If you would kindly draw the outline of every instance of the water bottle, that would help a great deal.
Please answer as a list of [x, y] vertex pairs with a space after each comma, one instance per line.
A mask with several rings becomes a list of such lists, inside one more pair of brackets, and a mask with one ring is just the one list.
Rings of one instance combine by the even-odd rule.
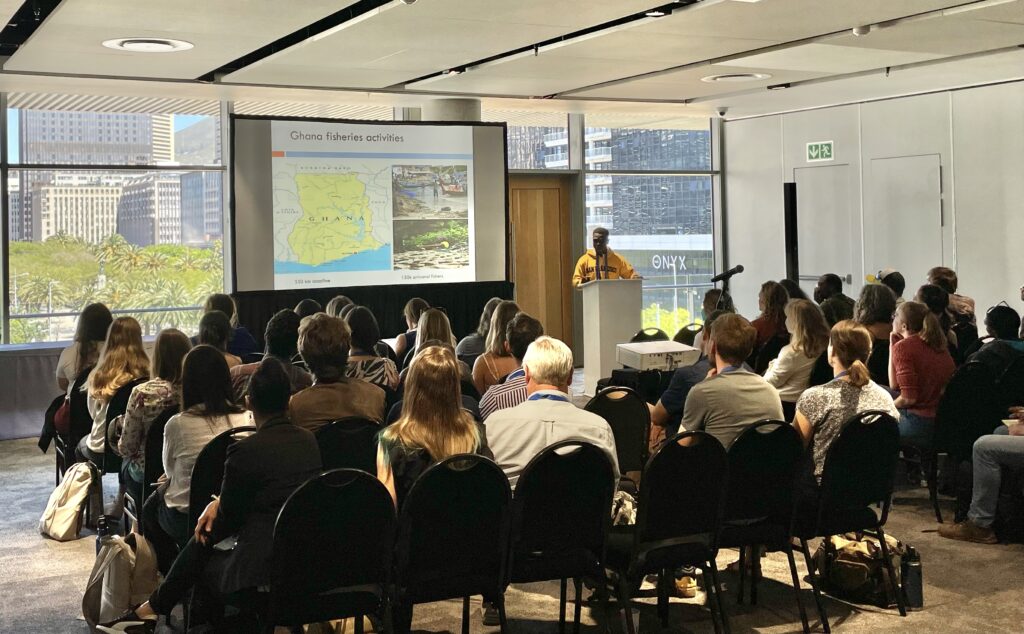
[[908, 546], [906, 554], [902, 560], [901, 565], [902, 588], [904, 595], [907, 609], [915, 610], [923, 608], [923, 581], [921, 561], [919, 554], [913, 547]]

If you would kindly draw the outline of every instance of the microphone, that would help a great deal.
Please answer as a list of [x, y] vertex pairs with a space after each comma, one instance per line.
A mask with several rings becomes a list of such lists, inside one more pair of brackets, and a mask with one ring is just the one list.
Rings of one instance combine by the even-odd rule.
[[743, 265], [738, 265], [730, 269], [711, 278], [711, 282], [713, 283], [721, 281], [726, 280], [737, 274], [741, 273], [745, 270]]

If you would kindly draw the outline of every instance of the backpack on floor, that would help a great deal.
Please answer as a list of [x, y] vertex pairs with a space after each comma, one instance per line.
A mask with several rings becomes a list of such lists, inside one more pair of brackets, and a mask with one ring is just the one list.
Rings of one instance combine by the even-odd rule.
[[823, 580], [827, 591], [837, 597], [859, 603], [867, 603], [886, 608], [896, 604], [896, 593], [899, 589], [902, 557], [907, 553], [904, 544], [890, 535], [886, 535], [886, 542], [893, 565], [897, 586], [893, 587], [887, 574], [878, 538], [860, 533], [848, 533], [844, 535], [835, 535], [823, 541], [815, 553], [815, 567]]
[[74, 464], [68, 468], [59, 484], [52, 492], [39, 523], [39, 530], [42, 535], [58, 541], [70, 541], [78, 538], [86, 508], [91, 509], [91, 518], [98, 518], [102, 512], [102, 493], [100, 476], [96, 467], [89, 461]]
[[132, 607], [146, 600], [158, 584], [158, 578], [156, 558], [151, 546], [144, 537], [136, 533], [131, 533], [127, 536], [113, 535], [102, 537], [100, 548], [86, 587], [82, 603], [82, 614], [93, 631], [98, 623], [114, 620]]

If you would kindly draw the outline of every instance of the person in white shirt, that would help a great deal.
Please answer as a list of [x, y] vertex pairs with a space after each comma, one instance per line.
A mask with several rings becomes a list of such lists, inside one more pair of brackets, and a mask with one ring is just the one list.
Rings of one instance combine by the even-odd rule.
[[787, 421], [792, 421], [796, 410], [796, 404], [803, 392], [808, 388], [813, 368], [828, 346], [830, 329], [819, 307], [809, 300], [790, 300], [785, 306], [786, 328], [791, 334], [791, 342], [783, 347], [778, 357], [770, 363], [764, 377], [769, 384], [776, 388], [782, 402], [784, 414]]
[[96, 363], [102, 353], [108, 331], [113, 319], [109, 310], [103, 303], [94, 303], [86, 306], [79, 315], [73, 343], [62, 351], [57, 364], [56, 375], [58, 387], [61, 391], [66, 393], [82, 371]]
[[562, 341], [543, 335], [530, 344], [522, 362], [526, 380], [527, 400], [514, 407], [494, 412], [485, 422], [486, 435], [496, 463], [504, 470], [514, 490], [521, 473], [531, 459], [553, 444], [566, 440], [577, 440], [592, 443], [605, 451], [612, 462], [616, 483], [620, 476], [613, 433], [605, 418], [575, 407], [567, 394], [573, 371], [572, 351]]

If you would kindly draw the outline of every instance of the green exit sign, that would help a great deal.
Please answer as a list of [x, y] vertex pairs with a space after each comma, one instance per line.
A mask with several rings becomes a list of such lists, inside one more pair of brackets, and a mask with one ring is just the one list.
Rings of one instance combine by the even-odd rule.
[[833, 161], [834, 157], [834, 145], [833, 141], [824, 141], [822, 142], [811, 142], [806, 144], [807, 148], [807, 162]]

